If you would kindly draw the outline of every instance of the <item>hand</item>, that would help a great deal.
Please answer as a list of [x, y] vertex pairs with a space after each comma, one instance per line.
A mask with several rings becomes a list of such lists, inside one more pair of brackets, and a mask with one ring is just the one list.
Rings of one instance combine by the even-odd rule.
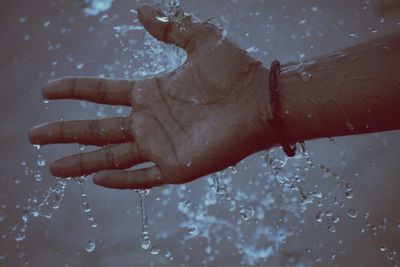
[[[102, 119], [87, 121], [62, 121], [49, 123], [35, 127], [29, 133], [29, 139], [34, 144], [69, 143], [103, 146], [100, 150], [71, 156], [57, 160], [50, 165], [51, 172], [58, 177], [75, 177], [95, 173], [94, 182], [102, 186], [121, 189], [136, 188], [148, 188], [164, 184], [174, 184], [185, 183], [235, 164], [250, 154], [272, 145], [275, 140], [267, 140], [268, 96], [267, 79], [268, 71], [222, 34], [221, 30], [209, 23], [194, 22], [189, 15], [184, 14], [168, 19], [155, 7], [143, 4], [138, 11], [140, 21], [151, 34], [159, 40], [179, 46], [187, 51], [187, 60], [182, 66], [172, 72], [160, 77], [135, 81], [92, 78], [64, 78], [50, 82], [43, 88], [43, 96], [48, 99], [58, 99], [71, 98], [106, 104], [132, 106], [132, 112], [130, 117]], [[134, 170], [125, 170], [131, 167], [146, 162], [152, 162], [155, 166]]]

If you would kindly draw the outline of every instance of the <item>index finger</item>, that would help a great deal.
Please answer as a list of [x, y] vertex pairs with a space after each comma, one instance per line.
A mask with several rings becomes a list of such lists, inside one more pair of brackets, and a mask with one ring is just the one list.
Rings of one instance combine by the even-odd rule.
[[130, 94], [136, 82], [130, 80], [106, 79], [102, 78], [76, 77], [66, 77], [48, 82], [43, 89], [43, 97], [47, 99], [77, 99], [90, 101], [95, 103], [130, 106]]

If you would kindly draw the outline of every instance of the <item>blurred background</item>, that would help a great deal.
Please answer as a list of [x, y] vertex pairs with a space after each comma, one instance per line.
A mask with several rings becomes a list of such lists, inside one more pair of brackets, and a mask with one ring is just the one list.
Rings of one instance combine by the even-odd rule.
[[[147, 213], [150, 244], [141, 244], [142, 220], [140, 197], [136, 192], [104, 189], [93, 185], [90, 179], [82, 185], [74, 181], [63, 183], [55, 179], [48, 171], [48, 163], [58, 157], [91, 149], [76, 145], [57, 145], [35, 148], [27, 140], [27, 132], [32, 126], [46, 121], [94, 118], [128, 114], [129, 110], [77, 101], [42, 101], [41, 88], [46, 81], [64, 76], [93, 76], [140, 79], [148, 75], [156, 75], [175, 67], [184, 53], [175, 48], [157, 43], [145, 33], [138, 23], [135, 10], [141, 3], [155, 3], [151, 1], [116, 0], [112, 1], [50, 0], [32, 1], [28, 0], [4, 1], [0, 3], [0, 157], [0, 266], [270, 266], [395, 266], [400, 263], [400, 215], [399, 172], [400, 132], [396, 131], [305, 142], [308, 152], [288, 161], [278, 149], [249, 157], [233, 168], [183, 186], [167, 186], [153, 189], [143, 198]], [[253, 56], [267, 65], [275, 58], [283, 62], [305, 60], [353, 45], [400, 29], [400, 2], [393, 0], [339, 0], [335, 1], [291, 0], [181, 0], [182, 9], [203, 20], [208, 19], [227, 30], [228, 36]]]

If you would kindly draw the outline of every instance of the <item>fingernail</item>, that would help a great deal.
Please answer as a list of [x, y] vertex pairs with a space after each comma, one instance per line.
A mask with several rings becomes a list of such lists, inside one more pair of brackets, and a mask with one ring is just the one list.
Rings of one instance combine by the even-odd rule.
[[39, 125], [37, 125], [30, 129], [28, 133], [28, 138], [31, 143], [35, 144], [39, 142], [40, 141], [41, 133], [41, 128], [43, 124]]
[[49, 167], [52, 174], [57, 177], [65, 177], [65, 171], [66, 167], [61, 160], [57, 160], [53, 162], [51, 162]]

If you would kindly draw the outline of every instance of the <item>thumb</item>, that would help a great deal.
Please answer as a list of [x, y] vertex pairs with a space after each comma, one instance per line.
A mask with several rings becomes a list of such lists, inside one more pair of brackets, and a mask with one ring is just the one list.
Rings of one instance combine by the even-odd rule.
[[177, 18], [171, 17], [165, 14], [159, 9], [153, 6], [146, 4], [144, 4], [139, 7], [138, 12], [138, 16], [139, 20], [148, 32], [157, 39], [166, 43], [170, 44], [174, 44], [184, 49], [188, 52], [189, 45], [191, 41], [190, 37], [194, 26], [191, 17], [186, 14], [182, 14], [182, 17]]

